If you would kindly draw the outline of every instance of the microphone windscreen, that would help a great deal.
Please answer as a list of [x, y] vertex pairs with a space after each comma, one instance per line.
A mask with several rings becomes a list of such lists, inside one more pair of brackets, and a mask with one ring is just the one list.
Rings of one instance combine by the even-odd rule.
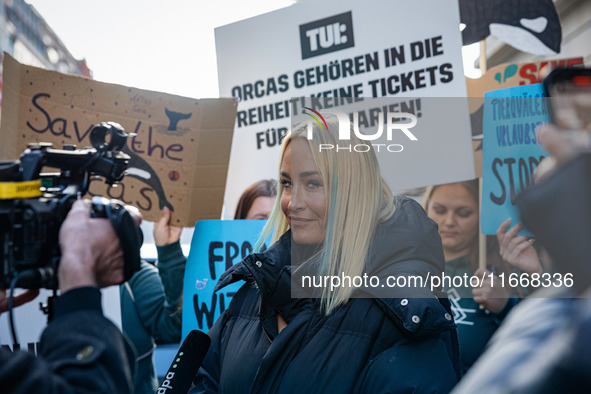
[[157, 392], [159, 394], [164, 394], [187, 393], [196, 374], [209, 348], [211, 341], [208, 335], [198, 330], [192, 330], [187, 336], [180, 347], [173, 361], [170, 366], [164, 379]]

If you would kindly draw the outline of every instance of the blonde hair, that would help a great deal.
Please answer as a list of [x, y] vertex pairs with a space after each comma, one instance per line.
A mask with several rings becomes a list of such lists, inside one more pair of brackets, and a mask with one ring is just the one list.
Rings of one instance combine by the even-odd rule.
[[[325, 188], [328, 209], [325, 240], [319, 253], [319, 264], [316, 274], [321, 276], [344, 275], [352, 277], [362, 275], [373, 235], [377, 224], [390, 218], [395, 210], [392, 192], [381, 176], [378, 161], [372, 148], [351, 132], [350, 144], [354, 146], [360, 144], [368, 145], [370, 149], [366, 152], [356, 152], [343, 149], [335, 150], [339, 144], [338, 131], [339, 124], [336, 118], [327, 119], [328, 130], [324, 130], [312, 122], [312, 139], [307, 139], [309, 123], [305, 122], [294, 127], [282, 143], [281, 162], [286, 150], [293, 139], [300, 138], [309, 143], [315, 163], [321, 175]], [[281, 211], [280, 201], [284, 186], [279, 182], [277, 201], [260, 238], [255, 246], [256, 250], [272, 232], [272, 243], [278, 240], [289, 228], [287, 220]], [[321, 309], [327, 315], [348, 301], [354, 291], [353, 287], [339, 287], [333, 291], [323, 287]], [[331, 144], [335, 149], [326, 149], [320, 152], [320, 144]]]

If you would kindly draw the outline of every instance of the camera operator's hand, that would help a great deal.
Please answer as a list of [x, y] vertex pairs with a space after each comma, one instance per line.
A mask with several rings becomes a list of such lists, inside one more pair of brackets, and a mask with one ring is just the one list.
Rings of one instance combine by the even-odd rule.
[[108, 219], [90, 218], [90, 206], [84, 200], [78, 200], [73, 205], [61, 227], [59, 236], [62, 255], [58, 274], [60, 291], [63, 293], [73, 288], [86, 286], [105, 287], [122, 283], [124, 277], [123, 273], [124, 259], [118, 236]]
[[166, 245], [171, 244], [180, 240], [180, 236], [182, 231], [182, 227], [172, 226], [169, 224], [171, 216], [171, 211], [166, 207], [164, 207], [161, 218], [156, 222], [154, 223], [154, 227], [153, 232], [155, 244], [158, 246], [162, 246]]
[[[13, 307], [17, 307], [29, 302], [36, 298], [39, 293], [39, 289], [29, 289], [22, 293], [15, 296], [14, 301]], [[8, 310], [8, 299], [6, 296], [6, 289], [0, 289], [0, 314]]]

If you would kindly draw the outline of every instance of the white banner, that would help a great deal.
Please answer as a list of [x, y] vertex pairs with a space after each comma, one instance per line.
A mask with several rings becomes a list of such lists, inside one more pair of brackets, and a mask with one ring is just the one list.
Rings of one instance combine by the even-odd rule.
[[[225, 193], [225, 218], [233, 212], [239, 196], [246, 187], [259, 179], [277, 177], [277, 171], [280, 141], [291, 125], [290, 120], [292, 97], [466, 97], [466, 88], [461, 53], [461, 35], [459, 29], [459, 9], [457, 0], [431, 0], [401, 1], [369, 0], [361, 2], [352, 0], [334, 1], [303, 1], [280, 10], [218, 28], [215, 32], [218, 61], [220, 96], [240, 98]], [[443, 174], [446, 182], [474, 177], [471, 144], [452, 145], [454, 150], [446, 152], [446, 157], [466, 156], [467, 160], [456, 166], [461, 172]], [[437, 131], [441, 136], [453, 133], [461, 139], [465, 134], [470, 142], [469, 117], [468, 108], [460, 108], [449, 117], [457, 121], [447, 128], [444, 120]], [[436, 173], [439, 169], [437, 161], [418, 165]], [[417, 180], [411, 185], [390, 185], [396, 190], [417, 186]], [[314, 110], [326, 109], [321, 105]]]

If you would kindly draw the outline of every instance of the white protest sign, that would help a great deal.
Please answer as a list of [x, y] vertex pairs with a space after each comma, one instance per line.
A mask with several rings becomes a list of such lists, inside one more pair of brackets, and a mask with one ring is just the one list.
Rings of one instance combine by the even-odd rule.
[[[466, 85], [462, 66], [458, 3], [454, 0], [431, 1], [419, 0], [413, 2], [368, 0], [363, 2], [348, 0], [304, 2], [270, 13], [215, 29], [220, 93], [222, 97], [232, 96], [240, 98], [225, 193], [226, 215], [233, 210], [242, 191], [256, 180], [277, 176], [280, 141], [290, 127], [293, 98], [308, 97], [321, 97], [329, 99], [336, 97], [466, 97]], [[462, 129], [440, 122], [439, 134], [470, 132], [468, 110], [461, 107], [457, 112], [447, 114], [447, 119], [456, 119]], [[466, 179], [474, 176], [471, 158], [456, 167], [464, 169], [456, 174], [447, 174], [445, 181]], [[438, 169], [440, 162], [420, 163], [431, 171]], [[446, 151], [447, 157], [456, 157], [456, 151]], [[327, 109], [322, 104], [314, 110]], [[464, 146], [453, 147], [463, 152]]]

